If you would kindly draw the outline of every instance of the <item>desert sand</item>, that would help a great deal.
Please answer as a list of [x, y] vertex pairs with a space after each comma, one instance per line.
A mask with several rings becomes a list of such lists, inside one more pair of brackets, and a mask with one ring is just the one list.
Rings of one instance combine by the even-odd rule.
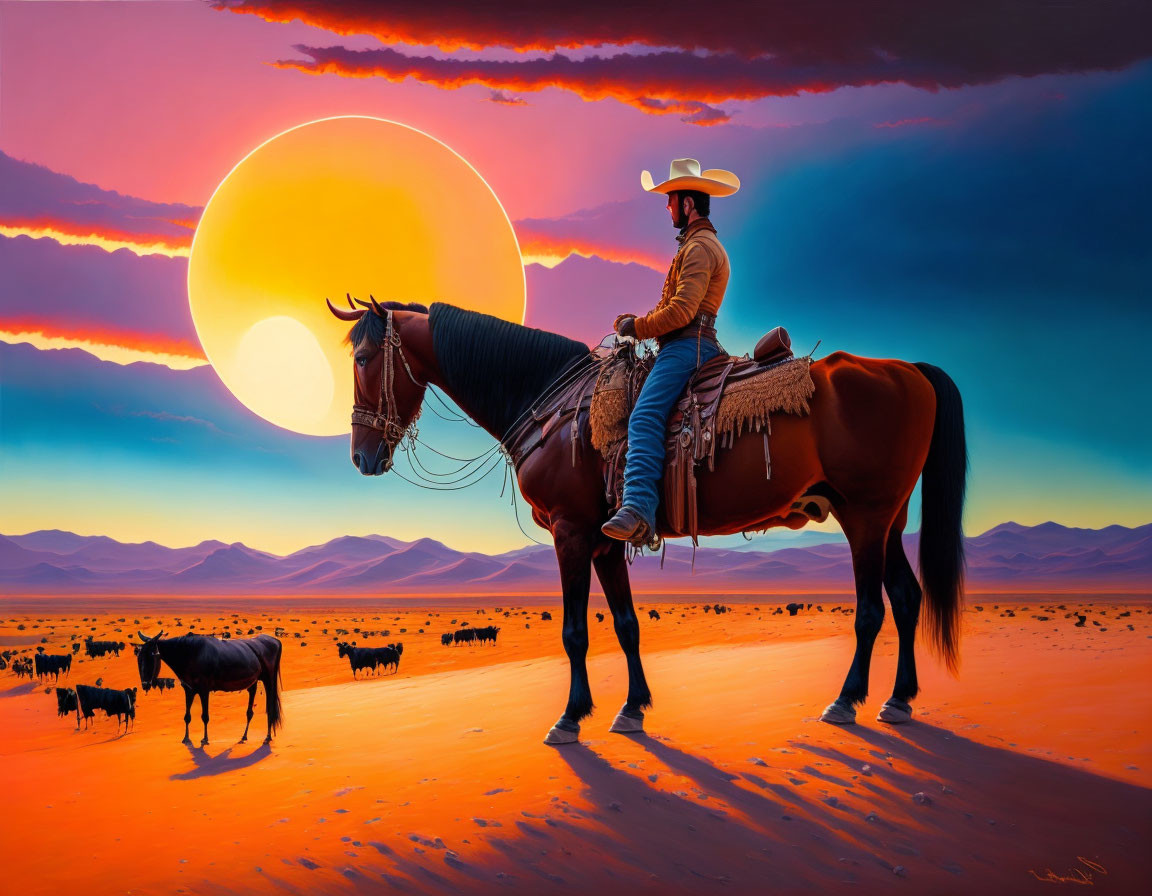
[[[855, 726], [835, 728], [817, 717], [837, 694], [854, 649], [850, 597], [717, 597], [731, 613], [703, 613], [703, 598], [639, 599], [645, 666], [655, 699], [645, 735], [621, 736], [607, 730], [626, 693], [626, 673], [610, 620], [591, 617], [589, 668], [597, 712], [582, 725], [581, 744], [548, 748], [541, 740], [563, 709], [569, 680], [558, 605], [521, 598], [430, 600], [424, 606], [227, 599], [6, 599], [0, 606], [0, 650], [64, 652], [84, 636], [129, 642], [136, 631], [158, 632], [284, 631], [284, 726], [270, 747], [263, 746], [264, 715], [259, 695], [250, 740], [242, 745], [244, 694], [213, 694], [208, 747], [183, 747], [183, 692], [140, 693], [136, 723], [126, 734], [101, 715], [87, 731], [57, 714], [52, 687], [0, 671], [0, 864], [4, 893], [497, 892], [698, 893], [1044, 893], [1089, 886], [1102, 893], [1142, 893], [1152, 880], [1152, 604], [1147, 599], [1082, 595], [968, 596], [960, 677], [950, 678], [923, 643], [917, 648], [921, 689], [913, 723], [893, 728], [873, 720], [895, 676], [896, 640], [890, 617], [876, 647], [869, 698]], [[405, 643], [399, 672], [354, 681], [334, 642]], [[140, 685], [133, 654], [88, 659], [82, 647], [64, 684]], [[464, 624], [502, 626], [497, 646], [440, 646], [440, 635]], [[792, 599], [819, 604], [792, 617], [774, 611]], [[197, 701], [191, 731], [198, 745], [201, 731]], [[354, 628], [389, 633], [362, 638]]]

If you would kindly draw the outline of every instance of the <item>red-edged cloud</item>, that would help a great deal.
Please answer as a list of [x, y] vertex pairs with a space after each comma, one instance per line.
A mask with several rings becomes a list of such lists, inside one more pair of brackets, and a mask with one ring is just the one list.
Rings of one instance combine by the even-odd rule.
[[[1152, 54], [1152, 21], [1142, 37], [1121, 28], [1134, 15], [1135, 3], [1113, 0], [1054, 7], [1050, 3], [1018, 2], [1010, 16], [1003, 15], [1001, 3], [973, 0], [947, 7], [906, 0], [861, 5], [854, 0], [820, 6], [826, 21], [812, 22], [794, 4], [720, 0], [702, 8], [693, 3], [676, 14], [675, 3], [631, 3], [599, 9], [562, 10], [551, 5], [523, 6], [519, 3], [432, 3], [428, 6], [245, 2], [227, 7], [283, 21], [295, 17], [342, 33], [367, 32], [389, 43], [433, 43], [443, 47], [509, 46], [519, 50], [592, 45], [607, 41], [658, 46], [660, 51], [583, 55], [555, 52], [542, 58], [469, 59], [402, 52], [391, 46], [356, 51], [342, 46], [293, 46], [307, 58], [274, 62], [276, 67], [348, 77], [380, 77], [396, 83], [410, 79], [450, 90], [475, 83], [497, 91], [567, 90], [586, 100], [616, 99], [649, 114], [675, 114], [693, 124], [723, 124], [730, 115], [713, 104], [729, 100], [753, 100], [856, 86], [903, 83], [928, 91], [992, 82], [1005, 77], [1119, 67]], [[435, 30], [425, 18], [427, 9], [435, 10]]]
[[40, 349], [56, 349], [79, 348], [103, 360], [124, 365], [141, 361], [160, 364], [176, 369], [186, 369], [206, 365], [208, 361], [197, 342], [169, 338], [161, 334], [149, 334], [60, 320], [49, 317], [14, 317], [0, 316], [0, 342], [12, 344], [26, 343]]
[[187, 256], [201, 209], [179, 204], [157, 203], [102, 189], [40, 166], [0, 154], [0, 236], [50, 237], [61, 243], [73, 245], [95, 245], [109, 251], [126, 248], [139, 255]]
[[557, 87], [574, 93], [586, 100], [614, 99], [651, 114], [676, 114], [693, 124], [708, 125], [728, 122], [728, 113], [708, 105], [710, 101], [760, 98], [772, 92], [794, 92], [780, 79], [781, 72], [770, 78], [768, 70], [777, 66], [769, 60], [749, 61], [733, 55], [703, 57], [680, 51], [579, 59], [558, 53], [546, 58], [517, 61], [472, 60], [409, 55], [390, 48], [363, 50], [295, 45], [294, 50], [310, 58], [306, 60], [280, 60], [275, 66], [315, 74], [331, 74], [359, 78], [379, 77], [395, 83], [410, 79], [448, 89], [480, 84], [496, 91], [537, 91]]
[[632, 199], [603, 205], [555, 218], [523, 218], [513, 222], [522, 253], [527, 260], [539, 257], [559, 260], [573, 254], [624, 264], [633, 263], [646, 267], [664, 276], [678, 245], [675, 240], [676, 231], [658, 199], [664, 198], [643, 194]]
[[833, 87], [874, 82], [879, 68], [887, 80], [944, 86], [991, 82], [1008, 76], [1119, 68], [1152, 54], [1152, 31], [1147, 4], [1134, 0], [1053, 3], [1049, 0], [944, 0], [930, 4], [919, 0], [829, 0], [815, 5], [789, 0], [628, 0], [590, 0], [562, 5], [521, 0], [217, 0], [215, 8], [254, 14], [273, 22], [300, 21], [341, 35], [373, 35], [383, 43], [434, 46], [447, 51], [501, 47], [524, 51], [542, 51], [609, 44], [631, 44], [737, 54], [748, 59], [770, 57], [804, 91], [831, 82]]

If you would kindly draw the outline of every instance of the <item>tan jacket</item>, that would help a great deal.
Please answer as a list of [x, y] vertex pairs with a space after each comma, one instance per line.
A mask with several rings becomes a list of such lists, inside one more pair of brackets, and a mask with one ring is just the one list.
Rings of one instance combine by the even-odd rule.
[[730, 275], [729, 259], [716, 234], [715, 229], [706, 216], [693, 221], [677, 239], [681, 241], [681, 246], [673, 260], [664, 284], [660, 301], [652, 311], [634, 321], [638, 339], [654, 338], [684, 327], [699, 313], [716, 314], [720, 307]]

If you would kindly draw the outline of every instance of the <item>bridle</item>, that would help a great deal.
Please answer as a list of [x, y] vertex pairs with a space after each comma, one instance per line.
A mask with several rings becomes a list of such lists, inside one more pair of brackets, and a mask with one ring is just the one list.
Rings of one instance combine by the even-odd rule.
[[384, 353], [379, 396], [375, 412], [367, 405], [354, 404], [351, 419], [352, 424], [365, 426], [383, 433], [383, 440], [392, 453], [419, 419], [421, 411], [419, 405], [413, 419], [406, 425], [402, 424], [394, 393], [395, 371], [395, 355], [398, 355], [410, 380], [419, 388], [426, 388], [428, 384], [419, 382], [415, 377], [403, 352], [400, 335], [394, 324], [392, 309], [384, 309], [385, 333], [380, 346]]

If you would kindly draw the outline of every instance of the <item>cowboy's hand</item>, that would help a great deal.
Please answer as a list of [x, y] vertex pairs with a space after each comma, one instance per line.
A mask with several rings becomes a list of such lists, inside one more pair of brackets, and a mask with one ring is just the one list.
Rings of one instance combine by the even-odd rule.
[[621, 315], [616, 319], [615, 326], [615, 330], [618, 336], [626, 338], [636, 338], [635, 315]]

